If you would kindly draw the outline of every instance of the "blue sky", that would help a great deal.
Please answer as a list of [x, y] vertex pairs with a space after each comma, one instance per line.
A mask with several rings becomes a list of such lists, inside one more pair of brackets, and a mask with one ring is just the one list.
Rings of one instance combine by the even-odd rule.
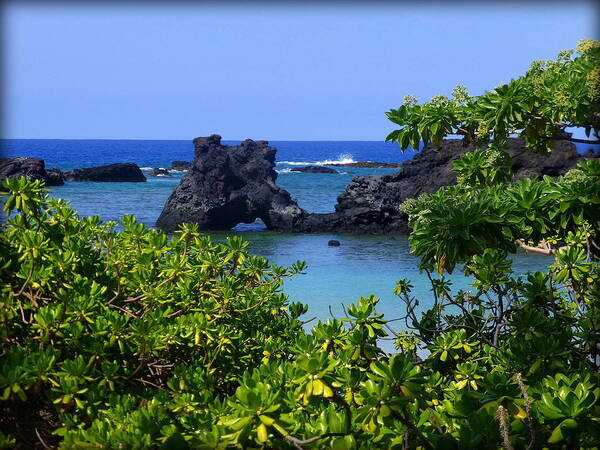
[[199, 3], [113, 3], [31, 3], [14, 1], [4, 4], [4, 40], [3, 135], [7, 138], [73, 138], [186, 139], [218, 132], [226, 139], [313, 140], [382, 140], [393, 127], [383, 113], [400, 105], [406, 93], [425, 99], [440, 93], [448, 93], [459, 82], [476, 95], [523, 73], [533, 59], [554, 58], [560, 49], [573, 48], [579, 38], [596, 36], [597, 11], [591, 2], [523, 2], [367, 3]]

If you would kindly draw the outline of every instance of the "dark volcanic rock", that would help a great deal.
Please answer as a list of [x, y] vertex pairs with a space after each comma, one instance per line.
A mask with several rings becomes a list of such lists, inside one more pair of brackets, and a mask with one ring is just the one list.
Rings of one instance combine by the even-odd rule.
[[[241, 222], [249, 223], [260, 217], [269, 229], [292, 232], [341, 232], [365, 234], [396, 234], [409, 232], [406, 215], [399, 210], [399, 205], [406, 200], [456, 183], [456, 176], [452, 171], [453, 163], [461, 154], [475, 149], [458, 140], [445, 140], [439, 148], [428, 146], [410, 160], [401, 164], [401, 171], [392, 174], [355, 177], [339, 197], [334, 213], [322, 214], [310, 214], [300, 208], [287, 192], [274, 185], [277, 175], [274, 170], [275, 150], [264, 142], [247, 141], [236, 147], [221, 146], [219, 136], [194, 139], [196, 155], [192, 168], [169, 198], [157, 223], [160, 228], [171, 231], [183, 222], [198, 222], [202, 229], [229, 229]], [[565, 141], [557, 142], [551, 155], [544, 157], [525, 149], [522, 139], [509, 139], [508, 150], [513, 159], [514, 181], [525, 177], [558, 176], [573, 168], [582, 157], [599, 157], [595, 154], [578, 155], [574, 145]]]
[[172, 176], [168, 169], [156, 168], [154, 168], [152, 172], [153, 173], [148, 174], [151, 176], [171, 177]]
[[64, 173], [66, 180], [71, 181], [115, 182], [145, 182], [146, 178], [138, 166], [133, 163], [116, 163], [108, 165], [88, 168], [76, 169]]
[[274, 169], [276, 149], [268, 146], [267, 141], [258, 141], [246, 140], [238, 146], [225, 146], [220, 143], [221, 137], [216, 135], [194, 139], [195, 157], [191, 168], [168, 199], [162, 212], [157, 221], [157, 227], [167, 231], [174, 231], [182, 222], [197, 222], [203, 230], [227, 230], [242, 222], [251, 223], [260, 218], [270, 230], [295, 231], [306, 214], [291, 197], [288, 192], [276, 186], [275, 182], [277, 175]]
[[35, 158], [17, 157], [19, 158], [0, 158], [0, 181], [9, 177], [15, 177], [26, 176], [31, 179], [38, 179], [44, 181], [47, 186], [56, 186], [64, 184], [64, 177], [61, 171], [57, 169], [45, 170], [45, 163], [43, 159]]
[[[364, 176], [355, 177], [339, 197], [335, 214], [311, 214], [304, 223], [303, 232], [333, 231], [337, 232], [386, 234], [391, 233], [409, 233], [406, 215], [398, 210], [399, 205], [407, 199], [417, 197], [422, 193], [433, 193], [442, 187], [456, 184], [456, 178], [452, 163], [465, 152], [475, 150], [470, 146], [464, 146], [462, 140], [445, 140], [439, 148], [428, 146], [410, 160], [401, 164], [401, 171], [386, 175]], [[558, 176], [573, 168], [581, 158], [574, 145], [566, 141], [557, 142], [552, 153], [547, 158], [525, 149], [522, 139], [510, 139], [508, 143], [508, 152], [513, 159], [514, 181], [525, 177]]]
[[181, 171], [186, 171], [190, 169], [192, 165], [192, 163], [191, 162], [183, 161], [173, 161], [171, 164], [171, 169]]
[[54, 186], [63, 185], [65, 180], [65, 178], [64, 174], [61, 170], [57, 169], [49, 169], [45, 172], [47, 172], [47, 176], [46, 185], [50, 186]]
[[322, 166], [307, 166], [305, 167], [301, 167], [293, 168], [290, 170], [294, 172], [313, 173], [339, 174], [337, 170]]
[[401, 163], [371, 162], [373, 161], [358, 161], [360, 162], [344, 163], [335, 163], [330, 165], [340, 167], [346, 167], [367, 168], [397, 168], [401, 166]]

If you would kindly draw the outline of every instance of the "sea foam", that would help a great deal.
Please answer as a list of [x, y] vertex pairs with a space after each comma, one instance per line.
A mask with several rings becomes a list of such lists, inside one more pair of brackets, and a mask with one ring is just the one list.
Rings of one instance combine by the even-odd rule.
[[335, 160], [310, 161], [278, 161], [277, 164], [297, 166], [316, 165], [322, 165], [343, 164], [347, 164], [356, 162], [350, 154], [339, 154]]

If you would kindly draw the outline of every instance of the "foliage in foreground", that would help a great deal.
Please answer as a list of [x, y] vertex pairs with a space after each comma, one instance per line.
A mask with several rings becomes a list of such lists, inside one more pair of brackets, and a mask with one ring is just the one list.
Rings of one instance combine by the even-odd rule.
[[[189, 448], [313, 448], [414, 448], [589, 446], [600, 440], [600, 393], [597, 369], [598, 265], [578, 258], [568, 264], [559, 257], [549, 271], [516, 278], [502, 252], [489, 250], [472, 258], [465, 268], [474, 275], [474, 292], [450, 294], [450, 283], [442, 277], [433, 280], [434, 306], [417, 319], [408, 281], [399, 282], [395, 292], [408, 304], [407, 324], [415, 330], [414, 334], [394, 333], [375, 308], [377, 299], [364, 298], [347, 308], [348, 318], [319, 323], [306, 335], [297, 318], [307, 310], [280, 294], [281, 278], [303, 270], [301, 263], [289, 269], [270, 266], [264, 259], [248, 255], [242, 240], [232, 239], [226, 244], [214, 244], [187, 225], [172, 239], [125, 216], [121, 232], [112, 223], [102, 225], [97, 217], [79, 218], [63, 201], [46, 198], [38, 181], [7, 180], [8, 197], [4, 208], [18, 210], [1, 229], [2, 279], [0, 392], [4, 417], [2, 444], [9, 448], [15, 430], [9, 419], [29, 411], [32, 417], [41, 410], [52, 411], [55, 437], [39, 437], [49, 444], [57, 442], [63, 448]], [[392, 356], [382, 352], [377, 340], [384, 338], [394, 338], [401, 352]], [[578, 235], [565, 252], [582, 252], [584, 236]], [[416, 348], [427, 349], [427, 358], [419, 359]]]
[[[386, 113], [389, 120], [401, 127], [388, 135], [386, 140], [399, 143], [402, 149], [412, 147], [418, 150], [421, 142], [431, 142], [438, 146], [444, 137], [451, 135], [461, 136], [466, 142], [472, 142], [480, 146], [486, 146], [491, 142], [491, 148], [501, 149], [510, 135], [517, 134], [524, 138], [525, 145], [532, 150], [542, 152], [550, 151], [555, 140], [568, 140], [574, 142], [600, 144], [600, 42], [588, 39], [581, 39], [575, 50], [561, 51], [556, 60], [534, 61], [526, 74], [479, 96], [470, 96], [465, 87], [460, 85], [453, 90], [451, 99], [443, 94], [419, 105], [415, 96], [406, 96], [403, 105]], [[583, 129], [588, 139], [573, 138], [566, 130], [574, 127]]]
[[[302, 263], [285, 270], [247, 253], [245, 242], [235, 239], [217, 245], [187, 225], [172, 238], [137, 223], [130, 215], [122, 220], [122, 232], [96, 218], [80, 218], [64, 202], [46, 197], [40, 184], [22, 179], [5, 181], [5, 213], [17, 212], [0, 229], [0, 322], [0, 447], [29, 446], [37, 440], [64, 448], [390, 448], [593, 448], [600, 440], [599, 311], [600, 269], [593, 255], [598, 236], [600, 163], [586, 162], [562, 178], [508, 183], [511, 175], [500, 147], [463, 157], [457, 164], [459, 185], [405, 204], [412, 228], [411, 243], [432, 283], [431, 307], [420, 313], [408, 280], [398, 281], [395, 291], [406, 307], [404, 332], [398, 334], [376, 309], [377, 299], [369, 296], [348, 307], [346, 318], [318, 323], [308, 335], [299, 320], [306, 307], [290, 303], [281, 292], [282, 278], [303, 271]], [[550, 256], [548, 270], [522, 275], [513, 273], [507, 254], [523, 243], [541, 243]], [[473, 278], [472, 291], [455, 291], [443, 274], [460, 265]], [[423, 132], [424, 109], [411, 109], [411, 122], [398, 117], [400, 136]], [[387, 355], [380, 345], [384, 339], [394, 340], [399, 353]], [[469, 119], [473, 125], [488, 119], [474, 115]], [[33, 427], [41, 413], [46, 427]], [[544, 139], [530, 140], [534, 149]], [[597, 133], [597, 122], [588, 124]], [[503, 136], [496, 122], [495, 134]]]

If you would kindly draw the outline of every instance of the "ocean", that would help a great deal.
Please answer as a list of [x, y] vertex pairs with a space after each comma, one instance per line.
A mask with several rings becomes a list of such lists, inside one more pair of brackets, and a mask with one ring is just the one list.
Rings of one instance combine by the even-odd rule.
[[[419, 309], [423, 310], [433, 303], [430, 286], [425, 274], [419, 273], [416, 258], [410, 254], [407, 236], [389, 236], [314, 234], [288, 234], [265, 231], [261, 222], [250, 224], [239, 224], [234, 231], [210, 233], [215, 240], [222, 241], [228, 235], [239, 234], [249, 241], [251, 252], [268, 258], [273, 264], [288, 265], [298, 260], [307, 261], [307, 272], [285, 282], [284, 289], [292, 301], [299, 301], [310, 306], [305, 319], [325, 320], [333, 315], [341, 318], [344, 307], [362, 296], [373, 294], [381, 299], [377, 309], [389, 319], [403, 315], [404, 305], [393, 293], [395, 282], [403, 278], [411, 278], [415, 295], [420, 301]], [[277, 150], [277, 184], [291, 193], [301, 207], [311, 212], [333, 212], [337, 197], [354, 176], [390, 173], [397, 169], [368, 169], [335, 167], [339, 174], [315, 174], [291, 172], [292, 167], [302, 165], [326, 165], [336, 162], [369, 161], [400, 162], [412, 157], [414, 152], [401, 153], [396, 144], [373, 141], [269, 141]], [[192, 161], [193, 155], [192, 141], [122, 140], [0, 140], [0, 150], [4, 157], [26, 156], [44, 158], [47, 167], [65, 170], [122, 162], [135, 162], [147, 173], [154, 167], [169, 168], [174, 160]], [[80, 215], [100, 215], [104, 221], [115, 220], [125, 214], [134, 214], [146, 225], [153, 226], [171, 192], [179, 183], [182, 173], [170, 177], [148, 177], [147, 183], [111, 183], [67, 182], [64, 186], [52, 187], [50, 194], [70, 201]], [[518, 273], [544, 268], [550, 261], [543, 255], [521, 253], [513, 257], [513, 266]], [[457, 289], [469, 289], [470, 281], [457, 270], [450, 278]], [[328, 247], [329, 239], [337, 239], [342, 244], [338, 247]], [[233, 146], [240, 141], [222, 141]]]

